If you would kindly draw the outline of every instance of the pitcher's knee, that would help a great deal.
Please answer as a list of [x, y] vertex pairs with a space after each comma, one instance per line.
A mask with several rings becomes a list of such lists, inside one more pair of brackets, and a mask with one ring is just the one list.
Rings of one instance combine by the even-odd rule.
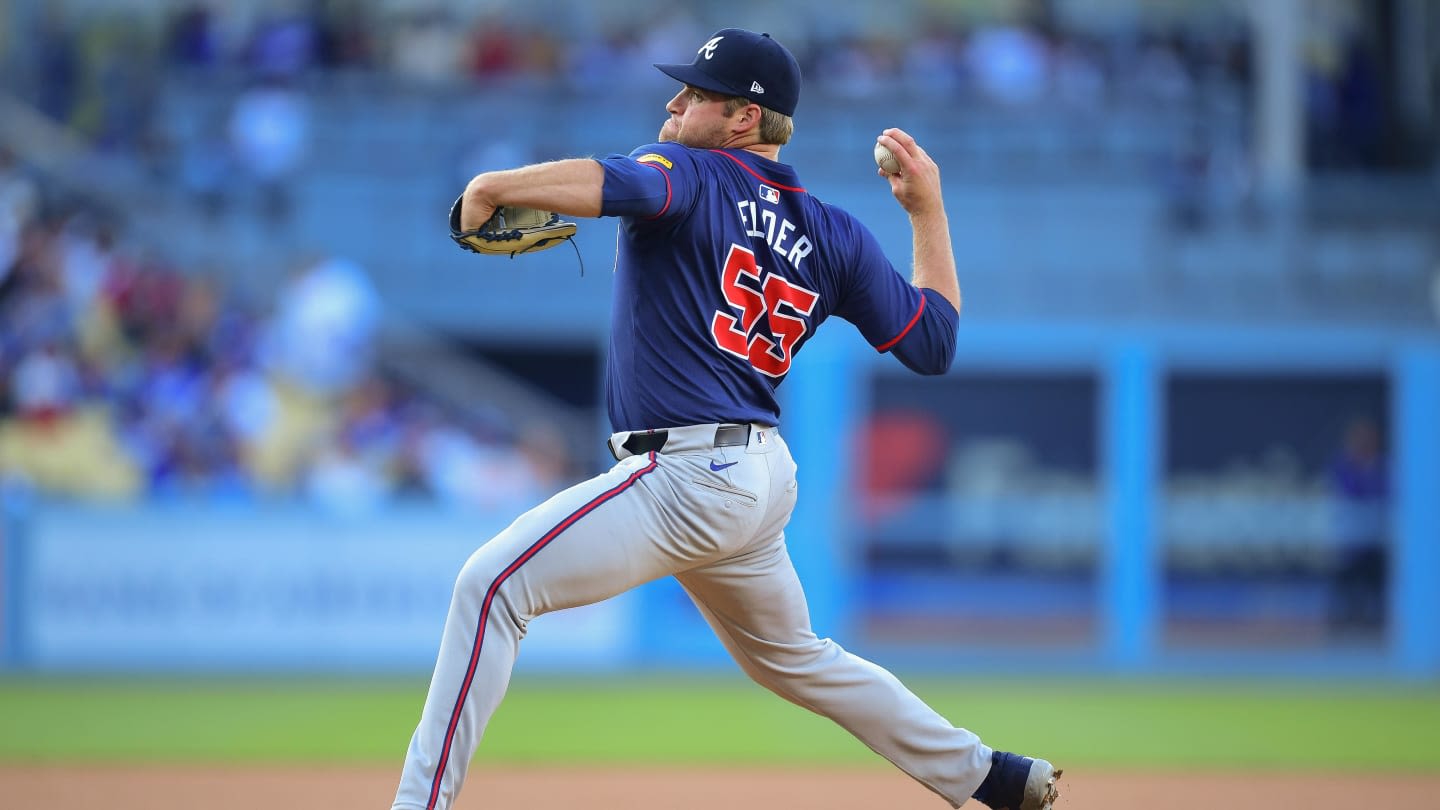
[[455, 584], [455, 598], [462, 598], [476, 601], [498, 597], [507, 578], [508, 562], [491, 552], [486, 547], [482, 547], [469, 557], [458, 573]]
[[455, 585], [455, 591], [468, 593], [485, 592], [495, 580], [501, 571], [489, 562], [489, 558], [483, 547], [471, 555], [462, 566], [456, 578]]

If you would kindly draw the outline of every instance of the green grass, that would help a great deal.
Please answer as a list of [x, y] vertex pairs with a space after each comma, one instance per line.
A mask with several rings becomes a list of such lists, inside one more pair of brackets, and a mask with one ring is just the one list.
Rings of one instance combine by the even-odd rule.
[[[917, 680], [915, 690], [943, 714], [999, 747], [1036, 752], [1073, 767], [1179, 769], [1280, 767], [1305, 769], [1440, 771], [1440, 690], [1391, 686], [1081, 682], [1077, 683], [990, 682], [939, 686]], [[419, 714], [426, 682], [151, 680], [0, 679], [0, 761], [160, 761], [399, 762]], [[881, 761], [833, 724], [782, 701], [744, 681], [688, 678], [557, 682], [521, 678], [513, 685], [481, 747], [480, 758], [493, 762], [653, 762], [682, 764], [879, 765]]]

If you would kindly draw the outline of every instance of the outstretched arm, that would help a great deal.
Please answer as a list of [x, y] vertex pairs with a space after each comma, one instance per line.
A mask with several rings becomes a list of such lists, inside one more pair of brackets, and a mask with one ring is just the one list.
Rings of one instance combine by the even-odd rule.
[[885, 129], [877, 140], [893, 153], [902, 169], [898, 175], [889, 175], [879, 168], [877, 172], [888, 179], [893, 195], [909, 215], [913, 236], [914, 269], [911, 282], [917, 287], [935, 290], [960, 312], [961, 298], [947, 217], [942, 200], [938, 166], [910, 135], [899, 129]]
[[571, 216], [596, 217], [600, 216], [604, 173], [599, 162], [589, 159], [568, 159], [531, 165], [515, 169], [480, 174], [471, 180], [465, 189], [460, 224], [462, 230], [472, 230], [480, 227], [500, 205], [509, 205], [539, 209]]

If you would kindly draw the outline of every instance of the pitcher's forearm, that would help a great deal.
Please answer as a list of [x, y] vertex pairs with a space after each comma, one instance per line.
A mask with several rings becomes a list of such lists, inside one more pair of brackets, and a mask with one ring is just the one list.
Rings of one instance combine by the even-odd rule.
[[501, 205], [520, 206], [550, 211], [569, 216], [596, 217], [600, 216], [604, 173], [599, 163], [590, 159], [568, 159], [536, 164], [515, 169], [484, 173], [472, 179], [465, 189], [465, 203], [461, 212], [461, 225], [464, 230], [478, 228], [486, 217], [483, 213]]
[[910, 216], [913, 233], [914, 267], [912, 282], [916, 287], [932, 289], [939, 293], [954, 306], [957, 312], [961, 310], [961, 296], [947, 217], [942, 207], [936, 210], [919, 213]]

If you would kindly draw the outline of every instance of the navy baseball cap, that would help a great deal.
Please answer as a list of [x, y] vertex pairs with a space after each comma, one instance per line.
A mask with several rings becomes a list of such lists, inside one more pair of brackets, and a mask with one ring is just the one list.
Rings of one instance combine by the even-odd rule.
[[689, 85], [722, 94], [742, 97], [787, 116], [793, 116], [798, 101], [801, 82], [801, 72], [795, 57], [782, 45], [765, 33], [757, 33], [735, 27], [719, 30], [701, 46], [692, 64], [655, 64], [656, 68], [672, 78]]

